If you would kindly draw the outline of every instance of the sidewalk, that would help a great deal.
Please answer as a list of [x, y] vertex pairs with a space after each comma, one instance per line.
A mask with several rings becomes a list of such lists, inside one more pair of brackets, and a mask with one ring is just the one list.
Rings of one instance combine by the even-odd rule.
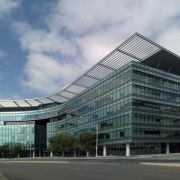
[[173, 160], [180, 161], [180, 153], [173, 153], [169, 154], [158, 154], [142, 155], [125, 156], [100, 156], [96, 157], [92, 156], [88, 157], [46, 157], [43, 159], [65, 159], [74, 160], [72, 159], [77, 160], [75, 159], [80, 160], [91, 160], [96, 159], [101, 160], [114, 159], [131, 160]]
[[[160, 154], [142, 155], [124, 156], [100, 156], [96, 157], [92, 156], [88, 157], [56, 157], [57, 156], [51, 157], [44, 157], [26, 158], [19, 158], [13, 159], [14, 160], [46, 160], [109, 160], [107, 159], [112, 160], [130, 160], [161, 160], [166, 161], [164, 160], [170, 161], [168, 160], [176, 161], [180, 161], [180, 153], [173, 153], [171, 154]], [[2, 158], [4, 159], [0, 159], [1, 160], [12, 160], [12, 159], [6, 159]]]

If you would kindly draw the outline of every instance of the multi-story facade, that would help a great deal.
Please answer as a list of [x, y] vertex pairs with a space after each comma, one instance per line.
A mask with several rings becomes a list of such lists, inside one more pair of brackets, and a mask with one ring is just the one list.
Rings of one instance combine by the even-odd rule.
[[74, 137], [80, 133], [86, 131], [95, 132], [98, 136], [98, 147], [100, 155], [130, 155], [138, 154], [180, 152], [180, 58], [176, 55], [165, 49], [139, 34], [136, 33], [127, 40], [70, 85], [66, 89], [55, 95], [36, 99], [0, 101], [0, 145], [10, 144], [11, 145], [18, 142], [22, 143], [31, 156], [35, 156], [35, 154], [41, 154], [47, 149], [48, 143], [48, 139], [58, 133], [67, 133]]

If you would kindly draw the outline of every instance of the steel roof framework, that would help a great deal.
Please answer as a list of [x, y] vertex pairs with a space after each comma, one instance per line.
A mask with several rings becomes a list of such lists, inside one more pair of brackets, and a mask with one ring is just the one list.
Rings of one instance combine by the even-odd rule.
[[86, 90], [101, 80], [114, 72], [120, 68], [124, 65], [132, 61], [140, 62], [163, 49], [165, 49], [143, 36], [137, 33], [135, 33], [129, 38], [119, 46], [106, 56], [99, 62], [91, 68], [71, 84], [63, 90], [56, 94], [50, 96], [32, 99], [16, 100], [0, 100], [0, 108], [5, 107], [30, 107], [30, 106], [34, 107], [45, 104], [58, 102], [59, 103], [64, 103], [78, 94]]

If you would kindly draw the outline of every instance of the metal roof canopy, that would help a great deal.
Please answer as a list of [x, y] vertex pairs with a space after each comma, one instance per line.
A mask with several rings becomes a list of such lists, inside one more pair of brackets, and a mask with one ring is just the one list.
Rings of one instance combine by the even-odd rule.
[[[180, 57], [171, 52], [150, 40], [143, 36], [137, 33], [135, 33], [125, 41], [119, 46], [106, 56], [99, 62], [91, 68], [71, 84], [63, 90], [54, 95], [33, 99], [25, 99], [21, 101], [25, 101], [25, 103], [21, 102], [18, 100], [6, 100], [5, 104], [3, 100], [0, 100], [0, 107], [23, 107], [28, 106], [36, 107], [43, 104], [53, 103], [57, 102], [59, 103], [63, 103], [74, 97], [87, 89], [114, 72], [120, 68], [124, 65], [132, 61], [140, 62], [156, 68], [171, 72], [180, 75], [180, 71], [177, 69], [180, 69]], [[9, 101], [9, 103], [6, 102]]]
[[[60, 95], [65, 93], [66, 91], [72, 93], [72, 91], [68, 90], [74, 88], [73, 92], [79, 94], [80, 93], [87, 89], [106, 77], [114, 72], [120, 68], [124, 65], [132, 61], [142, 62], [146, 57], [147, 57], [160, 51], [161, 50], [160, 46], [154, 43], [141, 35], [137, 33], [135, 33], [123, 43], [106, 56], [99, 62], [91, 68], [71, 84], [66, 88], [59, 93], [58, 94]], [[70, 99], [73, 97], [71, 96], [66, 97]]]

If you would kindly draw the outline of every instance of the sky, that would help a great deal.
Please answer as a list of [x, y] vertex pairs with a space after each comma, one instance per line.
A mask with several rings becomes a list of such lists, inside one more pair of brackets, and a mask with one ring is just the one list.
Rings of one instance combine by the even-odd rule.
[[136, 32], [145, 36], [180, 56], [180, 0], [84, 0], [0, 0], [0, 99], [12, 99], [35, 98], [54, 94], [59, 92], [67, 86], [114, 49], [130, 36]]

